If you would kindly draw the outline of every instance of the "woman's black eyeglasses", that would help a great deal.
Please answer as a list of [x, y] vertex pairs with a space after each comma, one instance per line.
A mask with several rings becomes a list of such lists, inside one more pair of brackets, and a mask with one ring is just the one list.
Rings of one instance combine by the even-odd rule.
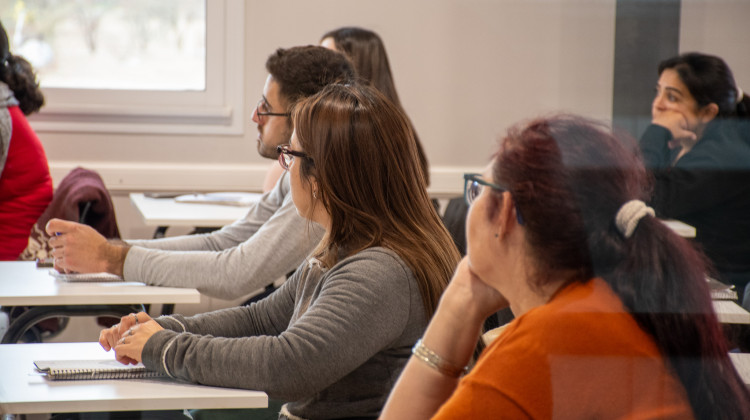
[[[465, 181], [464, 186], [464, 196], [466, 204], [469, 206], [473, 203], [480, 194], [485, 186], [501, 192], [508, 191], [508, 188], [499, 185], [482, 179], [482, 175], [477, 173], [465, 173], [463, 176]], [[515, 208], [518, 223], [523, 226], [523, 220], [520, 212], [516, 204]]]
[[312, 158], [303, 152], [297, 151], [290, 149], [290, 145], [278, 145], [277, 148], [277, 152], [279, 155], [279, 162], [281, 166], [284, 170], [289, 170], [290, 166], [296, 157], [307, 159], [312, 163]]

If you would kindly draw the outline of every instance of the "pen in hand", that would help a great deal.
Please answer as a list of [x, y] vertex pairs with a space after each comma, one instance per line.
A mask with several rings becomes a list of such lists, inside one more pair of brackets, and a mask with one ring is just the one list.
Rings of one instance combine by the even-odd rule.
[[36, 261], [36, 267], [39, 268], [53, 268], [54, 266], [54, 259], [52, 258], [37, 258]]
[[[49, 266], [54, 268], [59, 272], [62, 274], [67, 274], [71, 272], [69, 271], [56, 266], [56, 262], [57, 258], [54, 257], [52, 258], [45, 259], [45, 261], [48, 260], [52, 263]], [[53, 236], [58, 237], [62, 236], [62, 232], [54, 232]], [[39, 264], [36, 265], [39, 267]]]

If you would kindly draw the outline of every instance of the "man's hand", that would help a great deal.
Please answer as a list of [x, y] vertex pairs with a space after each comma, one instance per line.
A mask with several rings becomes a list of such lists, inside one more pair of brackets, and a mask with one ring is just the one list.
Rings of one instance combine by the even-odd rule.
[[46, 230], [50, 237], [49, 244], [52, 249], [55, 267], [59, 272], [79, 272], [83, 273], [100, 272], [108, 272], [122, 276], [125, 256], [129, 250], [128, 246], [111, 243], [90, 226], [58, 219], [52, 219], [47, 223]]

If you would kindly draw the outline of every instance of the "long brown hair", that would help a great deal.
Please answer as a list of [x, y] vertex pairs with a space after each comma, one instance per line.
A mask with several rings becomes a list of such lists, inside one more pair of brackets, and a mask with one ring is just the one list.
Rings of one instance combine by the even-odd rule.
[[333, 39], [336, 49], [342, 52], [351, 59], [359, 77], [365, 82], [370, 84], [382, 93], [396, 105], [400, 107], [401, 105], [396, 89], [384, 43], [377, 33], [363, 28], [355, 27], [343, 27], [328, 32], [321, 37], [321, 41], [327, 38]]
[[579, 117], [564, 115], [538, 119], [511, 129], [503, 143], [493, 166], [493, 178], [507, 186], [523, 218], [527, 246], [538, 274], [531, 284], [543, 284], [560, 272], [576, 272], [575, 281], [585, 282], [594, 277], [601, 277], [608, 283], [637, 322], [653, 339], [687, 391], [687, 396], [697, 419], [746, 419], [750, 414], [750, 394], [731, 363], [725, 339], [713, 309], [705, 276], [707, 260], [689, 242], [672, 231], [656, 218], [648, 216], [641, 220], [631, 237], [626, 238], [616, 229], [615, 216], [622, 204], [635, 199], [645, 200], [650, 190], [650, 182], [635, 141], [623, 133], [614, 133], [602, 124]]
[[19, 103], [19, 107], [25, 115], [29, 115], [39, 110], [44, 104], [44, 97], [36, 77], [36, 73], [30, 63], [22, 57], [11, 53], [7, 32], [0, 21], [0, 81], [6, 84], [11, 90]]
[[452, 240], [431, 203], [426, 190], [412, 130], [403, 112], [380, 92], [370, 86], [333, 84], [326, 87], [319, 93], [302, 101], [295, 106], [292, 116], [297, 138], [304, 151], [312, 159], [300, 159], [302, 179], [314, 177], [318, 184], [316, 204], [320, 202], [331, 216], [331, 229], [313, 253], [326, 267], [332, 267], [337, 261], [370, 247], [380, 246], [393, 250], [411, 269], [418, 283], [427, 314], [433, 313], [460, 257]]

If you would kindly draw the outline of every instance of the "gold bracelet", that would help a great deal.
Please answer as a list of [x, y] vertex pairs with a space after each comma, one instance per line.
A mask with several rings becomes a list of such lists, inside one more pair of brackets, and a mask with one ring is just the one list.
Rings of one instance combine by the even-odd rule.
[[412, 349], [412, 354], [420, 360], [432, 368], [445, 375], [448, 376], [457, 378], [468, 371], [468, 366], [464, 367], [458, 367], [448, 362], [424, 345], [422, 339], [419, 339]]

